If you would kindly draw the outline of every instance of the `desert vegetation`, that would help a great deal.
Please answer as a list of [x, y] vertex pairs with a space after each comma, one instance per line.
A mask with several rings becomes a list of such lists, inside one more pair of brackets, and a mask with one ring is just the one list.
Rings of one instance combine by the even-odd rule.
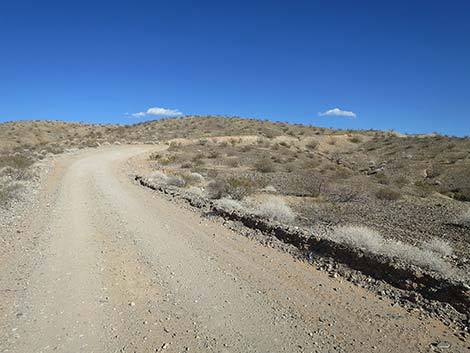
[[[437, 135], [401, 135], [388, 131], [344, 131], [234, 118], [214, 118], [209, 122], [204, 118], [170, 119], [163, 123], [168, 130], [172, 121], [179, 127], [193, 126], [184, 138], [168, 136], [169, 149], [152, 156], [149, 161], [152, 168], [170, 175], [197, 173], [204, 179], [196, 184], [190, 183], [186, 186], [226, 207], [242, 208], [258, 215], [255, 205], [259, 205], [270, 196], [285, 203], [295, 216], [285, 222], [304, 227], [320, 224], [338, 226], [360, 225], [375, 230], [385, 239], [403, 250], [403, 254], [409, 253], [407, 245], [435, 254], [447, 254], [445, 259], [459, 262], [459, 256], [468, 257], [469, 240], [466, 227], [451, 221], [460, 218], [459, 224], [465, 224], [467, 182], [470, 178], [470, 140], [465, 138], [455, 138]], [[205, 130], [202, 137], [195, 132]], [[202, 119], [198, 126], [197, 119]]]
[[445, 241], [438, 239], [433, 239], [429, 242], [423, 243], [421, 247], [415, 246], [391, 239], [386, 239], [378, 232], [369, 228], [361, 226], [342, 226], [336, 228], [329, 236], [330, 239], [336, 242], [361, 249], [371, 253], [384, 256], [401, 261], [405, 261], [411, 264], [441, 272], [448, 272], [450, 268], [443, 258], [452, 254], [452, 247]]
[[61, 122], [57, 121], [19, 121], [0, 124], [0, 208], [9, 208], [13, 202], [17, 201], [27, 189], [32, 187], [32, 183], [38, 175], [38, 162], [64, 152], [80, 148], [93, 147], [100, 145], [99, 141], [105, 136], [104, 132], [114, 128], [111, 126]]
[[[0, 193], [3, 206], [20, 195], [26, 181], [34, 177], [34, 164], [49, 156], [78, 148], [95, 147], [110, 144], [155, 143], [168, 144], [168, 150], [151, 154], [148, 161], [151, 171], [149, 178], [164, 184], [185, 189], [207, 198], [224, 207], [242, 208], [255, 214], [307, 228], [318, 223], [335, 227], [358, 225], [373, 229], [385, 238], [411, 245], [421, 244], [420, 249], [437, 253], [449, 253], [443, 244], [450, 244], [455, 261], [466, 260], [470, 246], [468, 204], [470, 197], [470, 139], [433, 135], [401, 135], [391, 131], [355, 130], [337, 130], [300, 125], [231, 117], [212, 116], [164, 119], [125, 126], [80, 124], [48, 121], [4, 123], [0, 125]], [[432, 245], [424, 247], [424, 243], [433, 241]]]

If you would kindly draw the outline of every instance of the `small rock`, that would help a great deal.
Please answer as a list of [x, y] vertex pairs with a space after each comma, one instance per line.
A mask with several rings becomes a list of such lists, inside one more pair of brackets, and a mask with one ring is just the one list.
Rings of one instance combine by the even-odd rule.
[[452, 346], [451, 345], [448, 341], [441, 341], [433, 345], [435, 348], [442, 349], [448, 349]]

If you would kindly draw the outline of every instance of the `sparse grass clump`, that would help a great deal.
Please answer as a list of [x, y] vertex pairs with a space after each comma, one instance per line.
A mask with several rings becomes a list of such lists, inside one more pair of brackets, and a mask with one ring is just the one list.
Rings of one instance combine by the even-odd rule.
[[422, 247], [425, 249], [432, 251], [439, 254], [443, 256], [451, 256], [453, 253], [453, 249], [451, 245], [446, 241], [441, 239], [435, 238], [434, 238], [429, 241], [423, 243]]
[[383, 246], [384, 240], [382, 236], [376, 231], [366, 227], [360, 226], [344, 226], [336, 228], [333, 234], [331, 235], [331, 239], [339, 243], [344, 244], [370, 252], [374, 253], [378, 253]]
[[221, 209], [225, 211], [231, 211], [235, 210], [239, 211], [243, 209], [242, 205], [239, 201], [228, 198], [221, 198], [223, 199], [216, 200], [215, 203], [216, 207]]
[[417, 247], [397, 241], [389, 239], [384, 239], [380, 233], [367, 227], [357, 226], [343, 226], [335, 229], [335, 231], [330, 235], [330, 239], [336, 242], [360, 249], [371, 253], [401, 260], [414, 265], [440, 272], [444, 272], [448, 270], [449, 266], [446, 262], [442, 260], [443, 253], [448, 253], [449, 249], [441, 243], [437, 242], [429, 246], [432, 248], [421, 249]]
[[275, 197], [271, 197], [258, 206], [255, 213], [260, 216], [267, 219], [274, 220], [284, 223], [290, 223], [295, 220], [295, 215], [291, 208], [287, 205], [283, 199]]

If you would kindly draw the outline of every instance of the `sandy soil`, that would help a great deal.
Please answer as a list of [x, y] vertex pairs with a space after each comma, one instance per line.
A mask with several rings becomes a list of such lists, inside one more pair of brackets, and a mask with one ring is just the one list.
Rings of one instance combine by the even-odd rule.
[[450, 344], [450, 351], [462, 352], [469, 348], [453, 336], [452, 330], [437, 321], [419, 318], [419, 312], [410, 313], [388, 301], [338, 278], [333, 278], [275, 249], [265, 247], [167, 201], [131, 182], [129, 158], [151, 151], [148, 146], [122, 146], [97, 149], [58, 159], [41, 193], [41, 207], [30, 218], [9, 231], [18, 235], [16, 247], [0, 256], [0, 351], [5, 352], [331, 352], [429, 352], [433, 343]]

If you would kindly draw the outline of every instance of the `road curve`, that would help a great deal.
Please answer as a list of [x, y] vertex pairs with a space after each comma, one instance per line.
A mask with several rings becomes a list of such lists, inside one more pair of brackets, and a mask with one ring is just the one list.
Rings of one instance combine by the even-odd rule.
[[419, 318], [419, 313], [409, 313], [388, 301], [338, 278], [332, 278], [278, 250], [265, 247], [173, 203], [135, 184], [129, 176], [129, 159], [159, 147], [121, 146], [103, 148], [63, 157], [57, 162], [42, 195], [43, 205], [21, 228], [22, 243], [2, 261], [0, 284], [0, 352], [333, 352], [429, 352], [431, 342], [449, 341], [457, 351], [465, 349], [446, 327], [437, 321]]

